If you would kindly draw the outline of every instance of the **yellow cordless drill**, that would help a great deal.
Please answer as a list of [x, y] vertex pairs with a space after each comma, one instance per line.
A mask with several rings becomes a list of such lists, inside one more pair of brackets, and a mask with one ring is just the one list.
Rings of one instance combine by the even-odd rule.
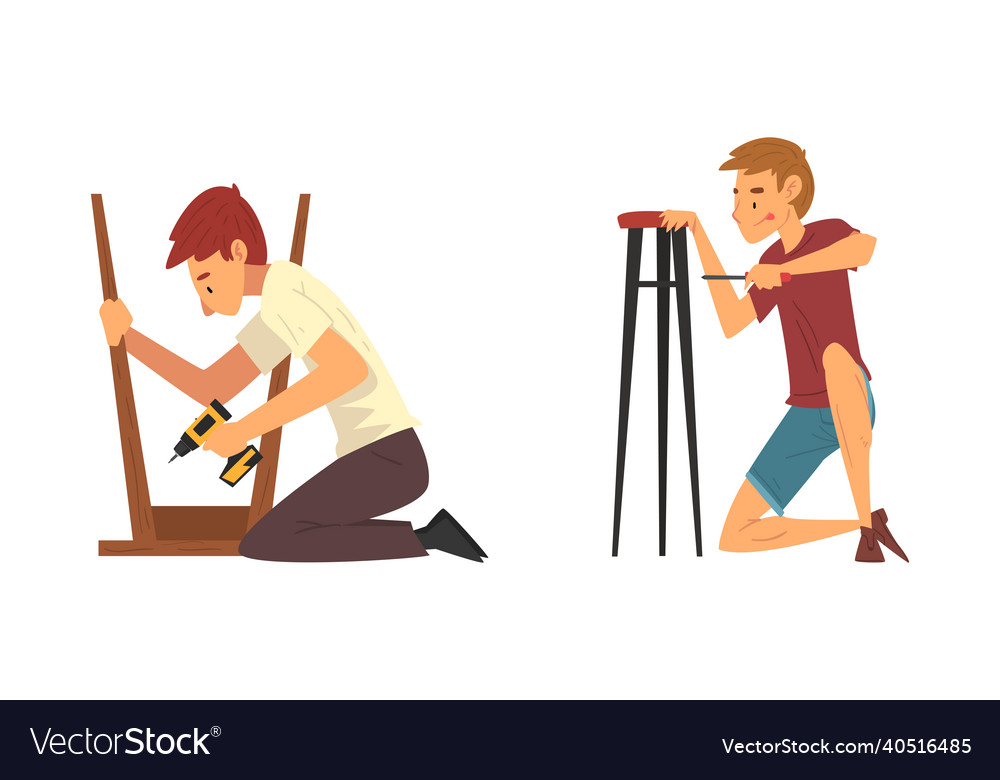
[[[217, 426], [231, 419], [232, 416], [218, 400], [214, 400], [195, 420], [181, 437], [174, 449], [174, 454], [168, 463], [201, 447], [210, 433]], [[235, 486], [262, 458], [261, 454], [252, 444], [239, 453], [229, 457], [220, 479], [231, 486]]]

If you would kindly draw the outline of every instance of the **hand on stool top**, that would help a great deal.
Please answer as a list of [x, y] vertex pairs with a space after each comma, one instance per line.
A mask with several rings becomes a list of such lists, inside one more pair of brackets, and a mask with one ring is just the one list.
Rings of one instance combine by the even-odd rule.
[[697, 218], [695, 212], [685, 211], [664, 210], [660, 215], [661, 220], [661, 227], [671, 230], [687, 226], [694, 235], [697, 225]]

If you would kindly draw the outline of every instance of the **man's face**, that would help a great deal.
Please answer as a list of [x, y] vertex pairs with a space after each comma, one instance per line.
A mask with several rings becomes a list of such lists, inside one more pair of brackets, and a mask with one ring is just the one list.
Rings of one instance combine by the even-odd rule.
[[772, 234], [788, 217], [791, 206], [778, 190], [776, 175], [770, 171], [749, 175], [742, 170], [737, 172], [736, 184], [734, 190], [734, 211], [732, 215], [736, 221], [743, 236], [750, 243], [757, 243]]
[[216, 312], [227, 315], [234, 315], [239, 312], [244, 292], [245, 278], [245, 269], [243, 256], [235, 252], [232, 260], [226, 261], [219, 250], [214, 254], [201, 261], [196, 261], [193, 256], [186, 261], [191, 278], [202, 303], [203, 310], [206, 316]]

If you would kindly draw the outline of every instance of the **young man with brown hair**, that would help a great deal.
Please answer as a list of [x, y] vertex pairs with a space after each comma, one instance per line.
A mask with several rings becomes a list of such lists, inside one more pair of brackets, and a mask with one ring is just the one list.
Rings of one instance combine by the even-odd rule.
[[[856, 561], [883, 562], [881, 544], [908, 561], [887, 527], [885, 510], [871, 511], [869, 457], [875, 413], [869, 372], [860, 356], [847, 272], [869, 263], [876, 241], [837, 218], [802, 224], [814, 196], [814, 179], [803, 149], [781, 138], [760, 138], [737, 147], [719, 170], [736, 171], [733, 217], [746, 241], [755, 244], [776, 233], [780, 239], [770, 246], [746, 277], [749, 294], [741, 298], [726, 280], [709, 281], [709, 289], [724, 333], [728, 339], [777, 307], [782, 324], [790, 383], [789, 410], [748, 472], [730, 508], [720, 539], [721, 550], [740, 552], [774, 549], [822, 539], [861, 528]], [[842, 454], [858, 517], [844, 521], [785, 518], [784, 508], [825, 458], [839, 448]], [[694, 212], [663, 211], [663, 228], [690, 228], [706, 275], [726, 275], [722, 265]], [[777, 516], [763, 517], [770, 507]], [[791, 274], [790, 281], [782, 282], [782, 274]]]
[[124, 340], [128, 352], [184, 393], [206, 406], [215, 398], [225, 404], [261, 373], [267, 374], [289, 354], [303, 359], [310, 373], [242, 419], [227, 422], [212, 432], [203, 447], [224, 457], [242, 451], [249, 441], [325, 405], [338, 433], [337, 459], [293, 492], [256, 523], [241, 542], [239, 552], [250, 558], [286, 561], [350, 561], [424, 556], [432, 548], [480, 562], [485, 553], [446, 510], [441, 510], [427, 526], [415, 531], [408, 522], [373, 519], [411, 503], [425, 491], [429, 480], [426, 459], [413, 427], [420, 423], [412, 417], [368, 336], [341, 300], [312, 275], [294, 263], [283, 261], [268, 264], [265, 237], [254, 211], [234, 186], [206, 189], [186, 207], [169, 237], [175, 243], [167, 259], [167, 269], [186, 263], [204, 314], [237, 315], [246, 296], [260, 296], [260, 310], [236, 337], [237, 344], [206, 370], [197, 368], [129, 326], [133, 319], [122, 301], [104, 301], [101, 313], [109, 345]]

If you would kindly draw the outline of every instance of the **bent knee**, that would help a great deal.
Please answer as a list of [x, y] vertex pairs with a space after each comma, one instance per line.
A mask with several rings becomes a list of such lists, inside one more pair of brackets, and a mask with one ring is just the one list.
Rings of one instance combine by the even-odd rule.
[[731, 512], [724, 525], [720, 538], [719, 547], [720, 551], [737, 552], [748, 551], [749, 529], [760, 522], [760, 518], [747, 518], [735, 516]]
[[719, 541], [719, 550], [726, 552], [742, 552], [746, 549], [743, 545], [741, 540], [737, 534], [729, 534], [724, 529]]
[[719, 543], [718, 547], [720, 551], [729, 552], [735, 552], [739, 551], [735, 545], [735, 540], [729, 535], [725, 529], [724, 529], [720, 537]]
[[238, 552], [240, 556], [257, 559], [261, 557], [257, 546], [249, 537], [245, 536], [240, 542], [238, 546]]
[[828, 345], [823, 352], [822, 361], [824, 369], [828, 372], [856, 371], [858, 368], [855, 361], [844, 347], [838, 343], [835, 342]]
[[275, 510], [271, 511], [248, 530], [238, 545], [238, 553], [244, 557], [265, 560], [269, 559], [267, 552], [272, 543], [266, 522], [268, 518]]

